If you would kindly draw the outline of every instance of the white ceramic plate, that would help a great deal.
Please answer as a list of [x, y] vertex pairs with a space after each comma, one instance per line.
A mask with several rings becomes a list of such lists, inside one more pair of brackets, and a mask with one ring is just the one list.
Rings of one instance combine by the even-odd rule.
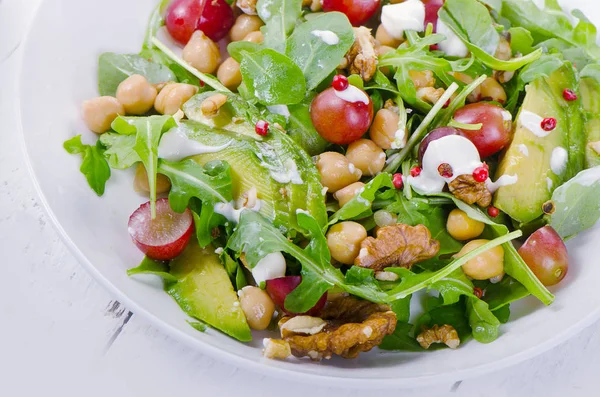
[[[556, 303], [546, 308], [533, 298], [514, 306], [510, 322], [502, 327], [500, 339], [489, 345], [470, 342], [456, 351], [445, 350], [422, 354], [373, 352], [353, 361], [337, 360], [320, 364], [303, 361], [289, 362], [269, 361], [261, 357], [260, 337], [251, 345], [244, 345], [216, 331], [197, 332], [185, 322], [186, 317], [172, 299], [155, 283], [145, 283], [128, 278], [125, 271], [139, 263], [141, 255], [131, 242], [127, 230], [127, 218], [145, 199], [132, 192], [130, 174], [115, 171], [102, 198], [97, 198], [79, 172], [80, 158], [65, 153], [62, 142], [77, 134], [84, 134], [84, 141], [93, 142], [96, 136], [87, 131], [80, 119], [80, 103], [97, 95], [96, 63], [98, 55], [105, 51], [137, 53], [141, 45], [148, 17], [157, 0], [44, 0], [38, 10], [25, 43], [23, 63], [19, 79], [23, 138], [31, 169], [46, 210], [67, 244], [88, 271], [135, 313], [143, 316], [155, 326], [203, 352], [228, 361], [235, 365], [269, 374], [322, 384], [355, 387], [411, 386], [438, 381], [458, 380], [510, 365], [540, 353], [561, 342], [598, 318], [600, 313], [600, 296], [597, 292], [600, 269], [595, 263], [600, 256], [600, 229], [595, 229], [568, 243], [573, 262], [568, 276], [556, 291]], [[600, 6], [585, 0], [571, 0], [568, 6], [581, 6], [593, 20], [600, 21]]]

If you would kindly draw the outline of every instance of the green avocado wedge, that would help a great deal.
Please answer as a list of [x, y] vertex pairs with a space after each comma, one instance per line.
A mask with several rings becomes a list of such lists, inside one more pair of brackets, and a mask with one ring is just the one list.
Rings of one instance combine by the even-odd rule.
[[[554, 190], [583, 169], [585, 140], [581, 100], [567, 101], [563, 98], [563, 90], [570, 89], [578, 93], [579, 84], [574, 69], [567, 64], [547, 77], [540, 78], [527, 85], [525, 99], [516, 121], [513, 141], [502, 156], [497, 173], [497, 178], [503, 175], [516, 175], [518, 179], [515, 184], [500, 187], [495, 194], [494, 205], [522, 224], [528, 223], [535, 220], [543, 215], [542, 205], [550, 199]], [[525, 112], [530, 112], [542, 118], [554, 118], [558, 121], [556, 128], [546, 135], [533, 133], [533, 127], [524, 120], [532, 114]], [[565, 162], [561, 161], [561, 154], [566, 154]]]
[[239, 300], [228, 275], [212, 246], [201, 249], [193, 238], [184, 252], [170, 263], [170, 274], [176, 281], [165, 280], [165, 290], [182, 308], [188, 315], [202, 321], [223, 332], [243, 342], [248, 342], [252, 340], [252, 335], [244, 314], [239, 304]]
[[587, 77], [581, 79], [580, 88], [581, 98], [585, 119], [585, 130], [587, 141], [585, 152], [586, 168], [591, 168], [600, 165], [600, 83], [595, 79]]

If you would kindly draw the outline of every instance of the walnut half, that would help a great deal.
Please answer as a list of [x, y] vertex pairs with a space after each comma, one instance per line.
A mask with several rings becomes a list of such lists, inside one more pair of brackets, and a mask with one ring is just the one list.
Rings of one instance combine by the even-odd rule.
[[419, 343], [424, 349], [428, 349], [433, 343], [442, 343], [452, 349], [456, 349], [460, 344], [460, 340], [457, 331], [450, 325], [445, 325], [441, 326], [435, 325], [433, 327], [424, 329], [416, 338]]
[[381, 271], [387, 267], [395, 266], [410, 269], [413, 264], [435, 257], [439, 251], [440, 247], [440, 242], [432, 238], [430, 232], [424, 225], [410, 226], [403, 224], [398, 224], [385, 227], [379, 229], [376, 234], [376, 238], [368, 237], [361, 242], [361, 249], [353, 265], [372, 269], [377, 272]]
[[448, 184], [449, 189], [452, 194], [459, 199], [470, 205], [477, 203], [476, 204], [484, 208], [490, 206], [492, 199], [492, 194], [487, 187], [485, 182], [477, 182], [472, 175], [467, 174], [459, 176], [454, 180]]
[[354, 28], [355, 37], [355, 41], [353, 45], [346, 55], [344, 60], [341, 66], [348, 71], [349, 74], [358, 74], [365, 82], [371, 80], [377, 69], [378, 57], [375, 48], [375, 40], [371, 33], [370, 29], [361, 26]]

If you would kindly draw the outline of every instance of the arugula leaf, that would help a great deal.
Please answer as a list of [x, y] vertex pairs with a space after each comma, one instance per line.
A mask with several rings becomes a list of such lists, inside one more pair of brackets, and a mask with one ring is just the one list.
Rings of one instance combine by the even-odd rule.
[[387, 188], [393, 189], [394, 188], [391, 175], [387, 173], [380, 173], [362, 188], [354, 198], [353, 198], [334, 214], [330, 217], [329, 224], [330, 226], [342, 220], [359, 219], [372, 215], [371, 207], [377, 193], [380, 189]]
[[180, 213], [184, 212], [193, 197], [199, 198], [204, 204], [226, 203], [232, 200], [232, 182], [229, 164], [223, 161], [216, 161], [208, 163], [203, 167], [193, 160], [189, 159], [176, 163], [167, 161], [161, 159], [158, 164], [158, 171], [170, 178], [172, 186], [169, 195], [169, 203], [173, 210]]
[[[553, 303], [554, 297], [533, 273], [520, 256], [513, 244], [508, 243], [503, 245], [505, 255], [504, 262], [504, 268], [505, 272], [525, 286], [529, 292], [547, 305]], [[472, 219], [485, 223], [488, 227], [493, 237], [506, 235], [509, 231], [505, 225], [498, 224], [493, 221], [479, 209], [465, 203], [448, 193], [442, 193], [433, 195], [433, 196], [449, 198], [455, 203], [457, 207], [463, 211]]]
[[398, 322], [393, 334], [386, 336], [378, 347], [379, 349], [386, 350], [396, 350], [412, 352], [420, 352], [425, 351], [411, 334], [413, 329], [413, 325], [403, 322]]
[[198, 198], [192, 198], [189, 203], [189, 207], [192, 212], [197, 240], [199, 245], [204, 248], [213, 242], [218, 237], [212, 233], [218, 227], [227, 223], [227, 219], [221, 215], [214, 212], [214, 204], [207, 203], [205, 206]]
[[499, 320], [501, 324], [505, 324], [508, 322], [511, 313], [509, 304], [505, 305], [500, 308], [492, 311], [493, 315]]
[[[312, 91], [335, 70], [354, 43], [354, 31], [346, 15], [339, 12], [329, 12], [312, 19], [298, 26], [286, 42], [286, 55], [299, 66], [306, 79], [306, 90]], [[314, 33], [318, 31], [324, 31], [331, 32], [337, 36], [336, 43], [328, 43]]]
[[302, 12], [302, 0], [259, 0], [256, 4], [256, 9], [259, 16], [266, 24], [261, 30], [264, 35], [264, 43], [265, 47], [273, 49], [281, 53], [285, 53], [285, 44], [287, 39], [296, 25], [297, 21], [301, 18]]
[[151, 209], [152, 219], [156, 214], [156, 183], [158, 159], [158, 147], [162, 134], [171, 128], [177, 126], [172, 116], [165, 116], [133, 117], [125, 117], [119, 116], [113, 123], [112, 127], [116, 132], [129, 135], [134, 128], [136, 132], [134, 150], [137, 154], [144, 165], [148, 175], [148, 180], [150, 192]]
[[555, 211], [550, 215], [546, 215], [545, 218], [549, 223], [563, 239], [569, 238], [593, 226], [600, 218], [600, 166], [598, 166], [581, 172], [553, 192], [552, 201], [555, 206]]
[[243, 52], [254, 53], [260, 51], [263, 47], [261, 44], [242, 40], [243, 41], [232, 42], [228, 44], [227, 49], [229, 55], [233, 58], [239, 63], [243, 60]]
[[132, 276], [142, 274], [148, 274], [155, 275], [160, 277], [164, 280], [168, 282], [173, 282], [178, 280], [168, 272], [170, 269], [168, 263], [153, 260], [145, 256], [144, 258], [138, 267], [127, 270], [128, 276]]
[[418, 318], [415, 324], [415, 333], [419, 333], [423, 326], [431, 327], [435, 325], [441, 326], [447, 324], [452, 326], [457, 332], [462, 343], [471, 335], [471, 328], [466, 315], [465, 316], [466, 310], [464, 299], [451, 305], [442, 305], [438, 298], [431, 297], [429, 305], [433, 307], [426, 307], [426, 312]]
[[461, 296], [476, 297], [473, 293], [474, 287], [471, 281], [460, 268], [456, 270], [456, 271], [431, 285], [430, 289], [438, 290], [443, 298], [444, 305], [450, 305], [459, 301]]
[[111, 168], [118, 169], [126, 169], [130, 167], [141, 160], [139, 156], [134, 149], [136, 139], [135, 135], [122, 135], [120, 134], [107, 132], [100, 136], [99, 141], [107, 148], [104, 152], [104, 155], [108, 162]]
[[289, 114], [286, 131], [288, 136], [310, 155], [313, 156], [324, 152], [330, 143], [323, 138], [316, 130], [312, 122], [310, 114], [310, 106], [312, 98], [307, 99], [298, 104], [288, 106]]
[[157, 84], [175, 80], [175, 76], [169, 68], [160, 64], [151, 62], [135, 54], [126, 54], [104, 53], [99, 57], [98, 74], [98, 87], [101, 96], [115, 96], [118, 87], [120, 83], [132, 75], [137, 74], [141, 75], [147, 78], [150, 83]]
[[490, 311], [487, 303], [477, 298], [468, 298], [466, 302], [466, 308], [469, 324], [471, 327], [474, 339], [481, 343], [490, 343], [497, 339], [499, 330], [500, 322], [496, 316]]
[[511, 39], [510, 43], [513, 54], [517, 54], [520, 53], [526, 55], [536, 50], [533, 47], [534, 40], [530, 32], [526, 29], [522, 27], [513, 27], [508, 30]]
[[470, 51], [474, 55], [486, 65], [496, 70], [509, 71], [515, 71], [539, 58], [543, 51], [539, 49], [525, 56], [507, 61], [501, 60], [494, 57], [496, 51], [499, 43], [499, 35], [494, 27], [492, 19], [486, 7], [477, 0], [447, 0], [439, 12], [439, 17], [465, 44]]
[[511, 303], [530, 295], [526, 288], [521, 283], [506, 275], [499, 283], [488, 285], [485, 290], [485, 294], [483, 300], [488, 303], [490, 310], [495, 311], [507, 306]]
[[99, 141], [96, 145], [86, 145], [81, 142], [81, 134], [64, 142], [63, 146], [68, 153], [73, 154], [81, 154], [83, 159], [80, 170], [85, 177], [89, 185], [99, 197], [104, 194], [106, 183], [111, 175], [111, 171], [106, 159], [104, 157], [104, 149]]
[[244, 52], [240, 67], [243, 79], [259, 102], [264, 105], [283, 105], [296, 104], [302, 101], [306, 93], [306, 84], [304, 76], [301, 69], [289, 58], [271, 49], [264, 49], [254, 53]]

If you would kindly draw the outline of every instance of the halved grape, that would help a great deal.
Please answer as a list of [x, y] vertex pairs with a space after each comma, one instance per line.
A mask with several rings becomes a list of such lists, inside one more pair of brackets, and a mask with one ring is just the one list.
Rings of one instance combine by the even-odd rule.
[[327, 300], [327, 293], [324, 294], [319, 300], [315, 306], [305, 313], [294, 313], [287, 311], [284, 307], [284, 303], [287, 296], [302, 282], [302, 276], [287, 276], [281, 278], [271, 279], [266, 282], [266, 289], [271, 298], [277, 306], [283, 310], [286, 314], [291, 315], [305, 314], [306, 315], [317, 315], [323, 308]]

